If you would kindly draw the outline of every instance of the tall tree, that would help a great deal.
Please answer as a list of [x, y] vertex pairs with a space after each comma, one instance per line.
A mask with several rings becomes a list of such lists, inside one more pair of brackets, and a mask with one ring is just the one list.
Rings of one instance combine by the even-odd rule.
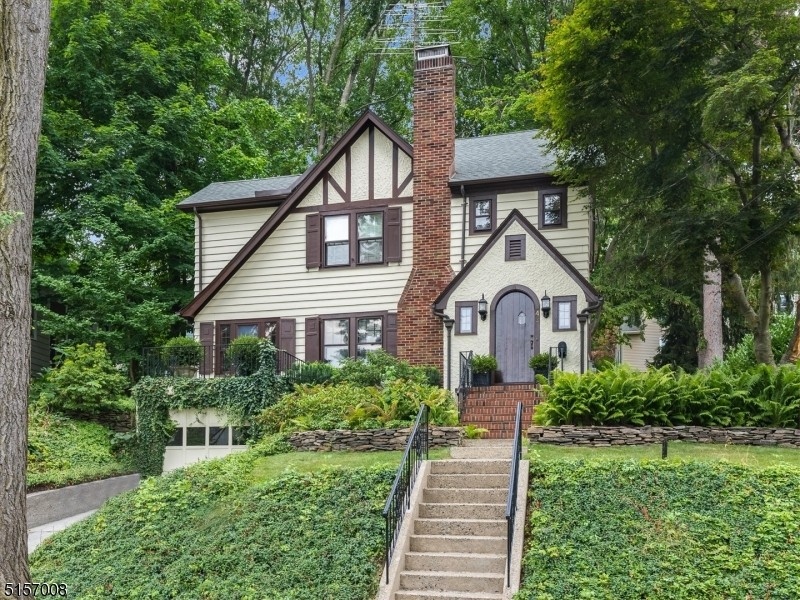
[[[796, 143], [797, 107], [790, 101], [800, 78], [797, 62], [800, 19], [793, 0], [666, 0], [655, 3], [642, 0], [620, 3], [613, 0], [583, 0], [548, 39], [542, 89], [527, 97], [548, 125], [549, 136], [557, 152], [562, 175], [574, 181], [590, 182], [595, 186], [598, 206], [622, 219], [635, 208], [649, 219], [652, 235], [674, 240], [669, 256], [660, 258], [700, 264], [706, 247], [718, 258], [729, 294], [754, 335], [757, 361], [774, 364], [768, 327], [772, 311], [773, 270], [788, 240], [797, 234], [800, 223], [800, 149]], [[755, 302], [748, 297], [743, 281], [753, 276], [758, 283]]]
[[49, 31], [49, 1], [31, 3], [20, 0], [0, 0], [0, 153], [0, 589], [6, 590], [5, 583], [23, 583], [29, 581], [27, 553], [26, 499], [27, 433], [27, 398], [30, 363], [30, 305], [31, 239], [36, 162]]

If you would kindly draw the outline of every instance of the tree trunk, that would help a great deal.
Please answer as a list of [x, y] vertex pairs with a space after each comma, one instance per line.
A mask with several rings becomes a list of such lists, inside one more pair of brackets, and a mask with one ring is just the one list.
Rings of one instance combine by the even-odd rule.
[[29, 581], [26, 518], [27, 400], [30, 369], [31, 302], [30, 295], [31, 245], [34, 188], [49, 28], [50, 1], [0, 0], [0, 145], [0, 590], [5, 590], [5, 583], [23, 583]]
[[774, 365], [775, 361], [771, 346], [771, 338], [769, 330], [769, 322], [771, 314], [772, 300], [772, 282], [771, 271], [768, 266], [763, 266], [761, 272], [761, 288], [759, 292], [759, 308], [758, 313], [750, 306], [740, 276], [735, 273], [731, 274], [728, 281], [734, 302], [754, 335], [754, 342], [756, 362]]
[[722, 361], [724, 352], [722, 320], [722, 294], [721, 285], [722, 277], [721, 270], [714, 254], [710, 250], [706, 250], [705, 257], [706, 268], [705, 273], [705, 282], [703, 286], [703, 330], [704, 346], [698, 351], [698, 367], [703, 368], [709, 367], [717, 360]]
[[786, 351], [783, 355], [780, 362], [783, 364], [790, 363], [796, 363], [800, 358], [800, 298], [795, 303], [795, 322], [793, 335]]

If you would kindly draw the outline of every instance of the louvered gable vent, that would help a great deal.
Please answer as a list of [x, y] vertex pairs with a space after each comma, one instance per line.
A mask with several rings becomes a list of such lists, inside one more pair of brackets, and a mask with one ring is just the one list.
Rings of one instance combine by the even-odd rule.
[[505, 237], [505, 260], [510, 261], [525, 260], [525, 235], [510, 235]]

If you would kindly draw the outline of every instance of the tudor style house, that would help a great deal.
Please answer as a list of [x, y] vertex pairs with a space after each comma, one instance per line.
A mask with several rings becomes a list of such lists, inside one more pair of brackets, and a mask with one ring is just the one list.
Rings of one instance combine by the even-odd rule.
[[583, 328], [587, 315], [598, 308], [601, 300], [588, 280], [591, 261], [593, 228], [587, 204], [576, 189], [560, 186], [551, 175], [552, 159], [535, 130], [456, 140], [454, 64], [447, 45], [417, 50], [414, 77], [413, 147], [371, 111], [364, 114], [318, 163], [301, 175], [215, 183], [186, 198], [178, 207], [195, 214], [195, 297], [181, 315], [194, 320], [196, 336], [207, 346], [222, 347], [241, 335], [269, 336], [278, 347], [304, 360], [335, 362], [380, 348], [416, 364], [431, 364], [443, 369], [445, 387], [457, 388], [461, 353], [493, 354], [499, 362], [495, 380], [504, 383], [532, 382], [533, 374], [528, 365], [529, 356], [562, 346], [563, 369], [577, 371], [586, 367], [588, 348]]

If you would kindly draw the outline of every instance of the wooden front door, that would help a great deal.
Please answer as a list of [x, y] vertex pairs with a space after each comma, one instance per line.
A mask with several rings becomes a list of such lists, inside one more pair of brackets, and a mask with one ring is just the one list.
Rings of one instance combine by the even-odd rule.
[[498, 364], [498, 375], [499, 381], [504, 383], [527, 382], [533, 381], [533, 372], [528, 365], [530, 357], [534, 354], [535, 338], [535, 323], [536, 313], [533, 299], [523, 292], [513, 291], [503, 296], [498, 302], [494, 311], [495, 354]]

